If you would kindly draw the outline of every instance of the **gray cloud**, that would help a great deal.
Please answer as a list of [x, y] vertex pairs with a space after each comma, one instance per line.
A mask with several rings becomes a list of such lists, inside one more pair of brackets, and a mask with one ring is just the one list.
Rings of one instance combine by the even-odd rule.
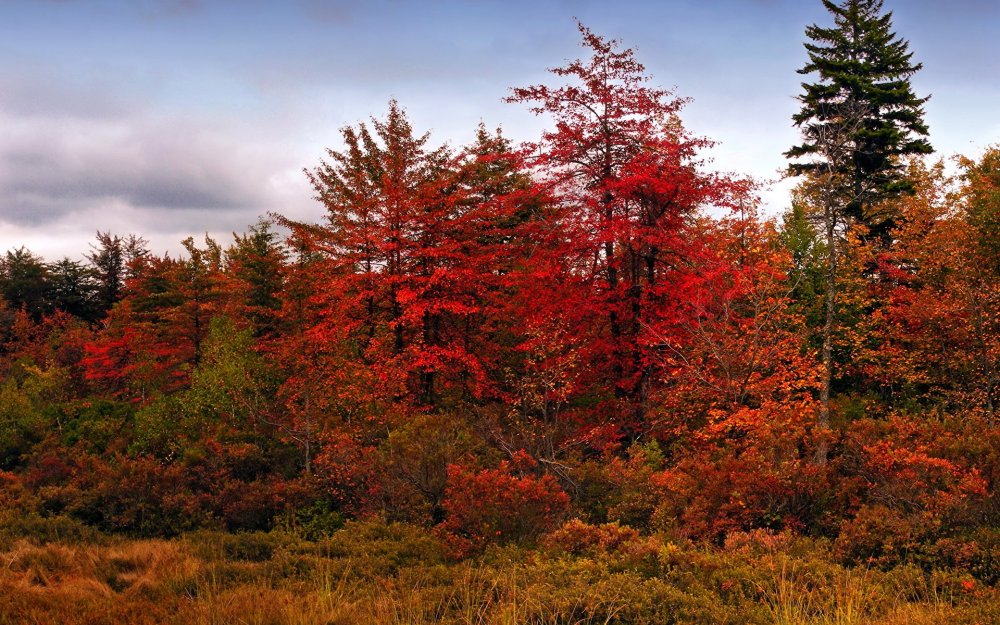
[[177, 112], [166, 113], [154, 106], [155, 97], [147, 98], [117, 80], [97, 77], [87, 80], [27, 71], [4, 75], [0, 83], [0, 251], [24, 245], [51, 258], [85, 251], [96, 229], [137, 233], [149, 238], [156, 250], [176, 249], [182, 237], [207, 231], [224, 240], [230, 232], [242, 230], [259, 216], [273, 210], [315, 219], [311, 193], [300, 170], [311, 152], [288, 139], [297, 136], [294, 119], [272, 117], [263, 112], [237, 117], [223, 111]]
[[136, 8], [140, 11], [142, 15], [150, 19], [170, 18], [188, 15], [199, 12], [203, 9], [203, 3], [199, 0], [142, 0], [136, 3]]
[[341, 24], [349, 24], [354, 20], [357, 14], [358, 4], [349, 0], [301, 0], [300, 7], [304, 15], [308, 18], [324, 23]]
[[[720, 140], [715, 166], [770, 178], [784, 162], [780, 155], [798, 136], [790, 124], [801, 79], [795, 72], [804, 62], [803, 25], [829, 19], [820, 3], [791, 0], [741, 0], [604, 3], [578, 0], [536, 1], [297, 0], [287, 4], [253, 0], [140, 0], [130, 3], [69, 1], [0, 0], [0, 250], [24, 244], [46, 256], [85, 249], [96, 228], [143, 234], [158, 247], [206, 230], [218, 235], [241, 229], [269, 210], [311, 220], [321, 213], [300, 170], [317, 164], [325, 147], [339, 148], [338, 127], [384, 114], [387, 100], [395, 96], [408, 111], [416, 131], [433, 130], [432, 142], [468, 141], [477, 122], [500, 123], [514, 140], [535, 138], [548, 121], [500, 101], [509, 87], [556, 80], [543, 70], [581, 55], [571, 15], [576, 15], [597, 32], [634, 46], [658, 85], [676, 85], [678, 95], [694, 97], [682, 116], [693, 133]], [[957, 0], [965, 10], [951, 10], [932, 0], [892, 0], [898, 31], [909, 39], [925, 69], [914, 78], [918, 93], [936, 92], [927, 109], [935, 146], [944, 152], [965, 148], [967, 140], [996, 141], [997, 86], [982, 78], [998, 65], [994, 33], [999, 6], [987, 0]], [[767, 196], [777, 211], [788, 201], [786, 187]]]
[[138, 117], [107, 122], [61, 118], [41, 118], [6, 120], [5, 125], [17, 129], [0, 134], [0, 210], [8, 222], [40, 224], [61, 217], [70, 207], [69, 202], [74, 200], [83, 205], [102, 200], [120, 200], [133, 207], [156, 209], [196, 208], [206, 210], [264, 207], [268, 162], [255, 162], [255, 150], [203, 123], [152, 117]]
[[[136, 112], [140, 104], [139, 98], [143, 91], [143, 82], [153, 83], [151, 79], [144, 80], [134, 73], [118, 68], [89, 73], [87, 76], [68, 75], [64, 72], [55, 72], [39, 64], [23, 65], [16, 70], [7, 70], [0, 74], [0, 111], [7, 115], [22, 118], [65, 118], [100, 119], [119, 118]], [[122, 89], [122, 85], [128, 85], [128, 90]]]

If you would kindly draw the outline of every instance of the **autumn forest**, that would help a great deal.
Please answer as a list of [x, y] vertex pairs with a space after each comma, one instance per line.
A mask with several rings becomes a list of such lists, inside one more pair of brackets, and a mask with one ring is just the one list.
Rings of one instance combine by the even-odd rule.
[[485, 124], [470, 145], [456, 146], [413, 126], [401, 101], [362, 123], [344, 126], [323, 160], [304, 169], [326, 216], [317, 224], [267, 214], [225, 246], [207, 236], [186, 239], [183, 254], [156, 254], [140, 233], [99, 232], [80, 260], [48, 261], [22, 246], [0, 258], [0, 624], [27, 623], [969, 623], [1000, 623], [1000, 178], [1000, 147], [971, 156], [938, 155], [910, 79], [921, 69], [878, 0], [826, 1], [829, 23], [808, 27], [796, 126], [802, 139], [785, 154], [795, 189], [781, 215], [762, 210], [762, 181], [714, 171], [703, 155], [713, 141], [684, 129], [684, 95], [660, 89], [628, 46], [580, 26], [580, 59], [551, 69], [547, 83], [508, 89], [508, 105], [537, 112], [548, 128], [530, 144], [516, 144]]

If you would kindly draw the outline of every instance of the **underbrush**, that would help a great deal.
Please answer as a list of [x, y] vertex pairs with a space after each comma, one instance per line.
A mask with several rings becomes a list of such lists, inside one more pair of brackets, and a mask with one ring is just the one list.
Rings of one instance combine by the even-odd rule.
[[571, 522], [544, 537], [538, 548], [493, 547], [474, 559], [450, 561], [447, 548], [426, 530], [406, 525], [350, 523], [324, 540], [311, 541], [283, 532], [231, 534], [201, 531], [170, 540], [131, 540], [56, 528], [59, 521], [49, 521], [52, 531], [26, 536], [26, 527], [4, 529], [0, 552], [0, 625], [28, 623], [218, 625], [236, 623], [267, 625], [403, 624], [442, 623], [487, 625], [528, 623], [623, 624], [927, 625], [934, 623], [980, 624], [1000, 622], [1000, 595], [962, 569], [927, 571], [910, 564], [885, 570], [836, 564], [832, 547], [823, 542], [764, 532], [732, 535], [722, 548], [709, 548], [641, 534], [625, 527]]

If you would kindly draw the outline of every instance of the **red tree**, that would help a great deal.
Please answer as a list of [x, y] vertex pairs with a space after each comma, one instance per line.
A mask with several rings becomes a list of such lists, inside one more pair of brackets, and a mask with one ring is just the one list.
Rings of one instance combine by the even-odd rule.
[[726, 204], [737, 189], [728, 180], [700, 172], [696, 154], [709, 142], [689, 136], [676, 115], [684, 103], [669, 92], [650, 87], [643, 66], [634, 59], [634, 53], [596, 35], [580, 25], [584, 45], [592, 56], [549, 71], [569, 83], [555, 87], [541, 85], [515, 89], [510, 101], [534, 103], [533, 112], [551, 116], [556, 124], [538, 143], [536, 166], [542, 184], [557, 204], [557, 214], [545, 233], [547, 248], [534, 259], [538, 268], [526, 290], [529, 324], [544, 324], [551, 319], [574, 326], [572, 333], [588, 347], [584, 365], [594, 374], [591, 381], [596, 389], [613, 389], [619, 408], [615, 411], [628, 429], [644, 421], [650, 393], [661, 371], [658, 347], [676, 315], [692, 257], [698, 254], [697, 238], [690, 235], [689, 220], [704, 204]]
[[393, 101], [386, 119], [342, 129], [345, 151], [329, 151], [330, 160], [307, 174], [328, 211], [328, 226], [311, 229], [308, 239], [323, 258], [317, 269], [326, 277], [315, 299], [323, 310], [320, 323], [311, 330], [317, 338], [329, 342], [348, 342], [357, 355], [355, 360], [374, 375], [381, 397], [428, 407], [436, 405], [442, 392], [451, 389], [464, 396], [479, 397], [492, 393], [481, 338], [496, 317], [490, 310], [504, 281], [512, 204], [502, 192], [517, 166], [512, 157], [505, 157], [502, 140], [482, 132], [474, 149], [456, 156], [444, 147], [428, 149], [428, 135], [416, 136], [402, 109]]

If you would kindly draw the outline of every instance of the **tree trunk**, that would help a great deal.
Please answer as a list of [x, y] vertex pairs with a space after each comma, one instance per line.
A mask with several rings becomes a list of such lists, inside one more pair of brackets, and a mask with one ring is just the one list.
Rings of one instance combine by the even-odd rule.
[[817, 426], [820, 439], [817, 446], [815, 459], [817, 464], [825, 465], [828, 458], [828, 444], [827, 437], [830, 427], [830, 411], [829, 407], [833, 372], [833, 342], [837, 289], [836, 281], [837, 261], [836, 223], [832, 206], [827, 203], [824, 212], [826, 243], [828, 247], [826, 273], [825, 316], [822, 334], [823, 338], [821, 357], [823, 368], [822, 385], [820, 393], [820, 411]]

